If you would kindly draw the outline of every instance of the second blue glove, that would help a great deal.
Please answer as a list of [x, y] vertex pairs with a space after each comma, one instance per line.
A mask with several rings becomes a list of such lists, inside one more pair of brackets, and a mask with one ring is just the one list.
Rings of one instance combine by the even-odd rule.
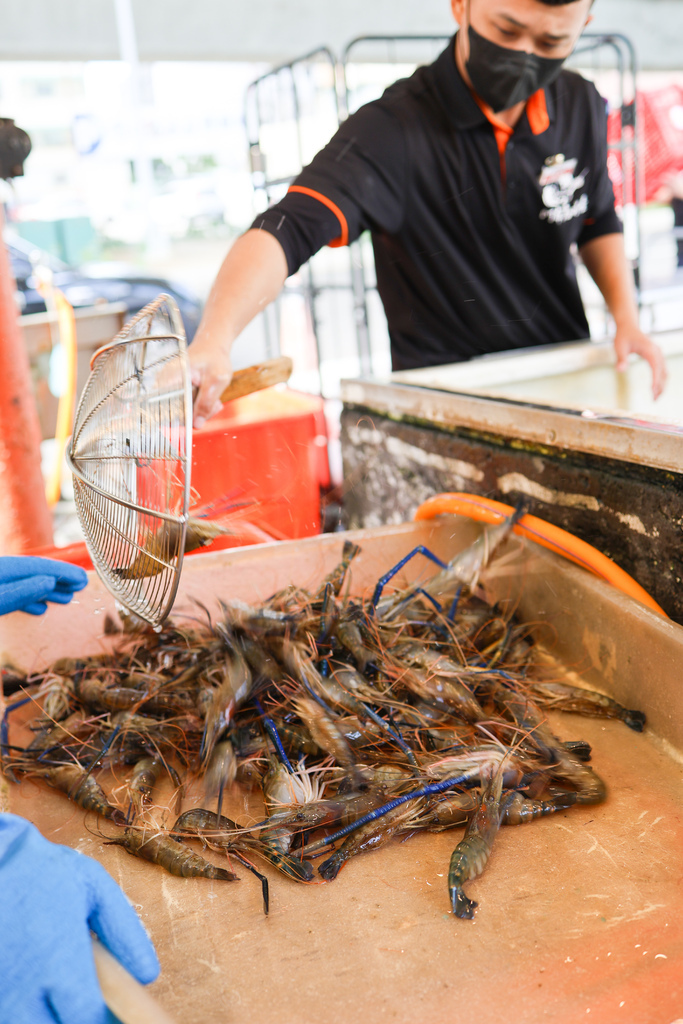
[[4, 1024], [107, 1024], [111, 1019], [103, 1000], [95, 971], [90, 934], [91, 929], [139, 982], [148, 984], [158, 976], [159, 966], [154, 949], [133, 907], [105, 869], [90, 857], [45, 840], [31, 823], [14, 815], [0, 813], [0, 961], [3, 970], [0, 985], [0, 1021]]
[[86, 571], [79, 567], [66, 562], [32, 556], [0, 556], [0, 615], [20, 610], [36, 615], [45, 613], [48, 601], [64, 604], [71, 600], [75, 592], [84, 588], [88, 580]]

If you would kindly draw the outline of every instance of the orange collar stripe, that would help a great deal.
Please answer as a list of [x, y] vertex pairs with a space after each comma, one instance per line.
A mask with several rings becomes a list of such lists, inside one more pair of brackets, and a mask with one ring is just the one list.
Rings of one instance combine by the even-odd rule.
[[495, 140], [497, 145], [500, 161], [501, 178], [504, 184], [506, 177], [506, 170], [505, 155], [508, 142], [511, 137], [514, 133], [514, 129], [498, 118], [489, 105], [484, 102], [474, 91], [472, 95], [478, 105], [493, 128]]
[[508, 125], [497, 116], [489, 105], [484, 102], [476, 93], [473, 93], [473, 97], [487, 119], [497, 131], [506, 134], [509, 138], [514, 132], [514, 128]]
[[[540, 89], [528, 99], [526, 106], [527, 116], [532, 133], [538, 135], [546, 131], [550, 124], [544, 90]], [[514, 129], [501, 120], [493, 111], [475, 92], [471, 94], [493, 128], [499, 153], [502, 159], [509, 140], [514, 133]]]
[[322, 203], [335, 214], [340, 223], [341, 233], [339, 237], [329, 242], [329, 247], [342, 247], [348, 245], [349, 233], [347, 220], [340, 208], [331, 200], [322, 194], [316, 191], [303, 186], [293, 185], [289, 187], [288, 192], [304, 194], [317, 200]]
[[527, 102], [526, 109], [527, 116], [531, 130], [534, 135], [538, 135], [546, 131], [549, 127], [550, 121], [547, 109], [545, 94], [544, 89], [540, 89], [531, 96]]
[[489, 105], [484, 102], [480, 97], [473, 93], [473, 97], [478, 105], [493, 128], [499, 154], [501, 161], [503, 161], [508, 141], [514, 133], [514, 129], [498, 118]]

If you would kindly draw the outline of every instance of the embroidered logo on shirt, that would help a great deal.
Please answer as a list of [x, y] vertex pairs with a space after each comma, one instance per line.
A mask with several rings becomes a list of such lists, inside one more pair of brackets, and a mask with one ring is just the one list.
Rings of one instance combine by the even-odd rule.
[[585, 214], [588, 209], [588, 196], [584, 193], [575, 199], [576, 192], [585, 185], [588, 169], [585, 169], [576, 176], [577, 159], [566, 159], [562, 153], [547, 159], [539, 177], [539, 181], [544, 208], [539, 212], [539, 218], [553, 224], [561, 224]]

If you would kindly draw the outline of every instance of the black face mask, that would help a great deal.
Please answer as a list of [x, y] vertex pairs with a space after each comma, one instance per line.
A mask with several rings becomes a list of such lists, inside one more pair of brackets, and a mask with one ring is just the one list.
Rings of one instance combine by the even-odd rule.
[[508, 109], [518, 103], [525, 101], [538, 90], [553, 81], [559, 73], [566, 58], [545, 58], [529, 53], [500, 46], [480, 35], [470, 26], [468, 30], [470, 53], [466, 68], [477, 95], [496, 112]]

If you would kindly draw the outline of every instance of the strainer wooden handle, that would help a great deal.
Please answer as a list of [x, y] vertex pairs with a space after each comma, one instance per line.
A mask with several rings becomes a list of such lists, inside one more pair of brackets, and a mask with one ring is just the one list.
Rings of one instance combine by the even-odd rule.
[[292, 372], [292, 361], [289, 357], [281, 356], [246, 368], [235, 371], [230, 384], [226, 388], [221, 395], [220, 400], [224, 403], [288, 380]]
[[122, 1024], [176, 1024], [173, 1020], [145, 988], [112, 955], [98, 940], [93, 938], [93, 952], [96, 969], [104, 1001], [111, 1011]]

